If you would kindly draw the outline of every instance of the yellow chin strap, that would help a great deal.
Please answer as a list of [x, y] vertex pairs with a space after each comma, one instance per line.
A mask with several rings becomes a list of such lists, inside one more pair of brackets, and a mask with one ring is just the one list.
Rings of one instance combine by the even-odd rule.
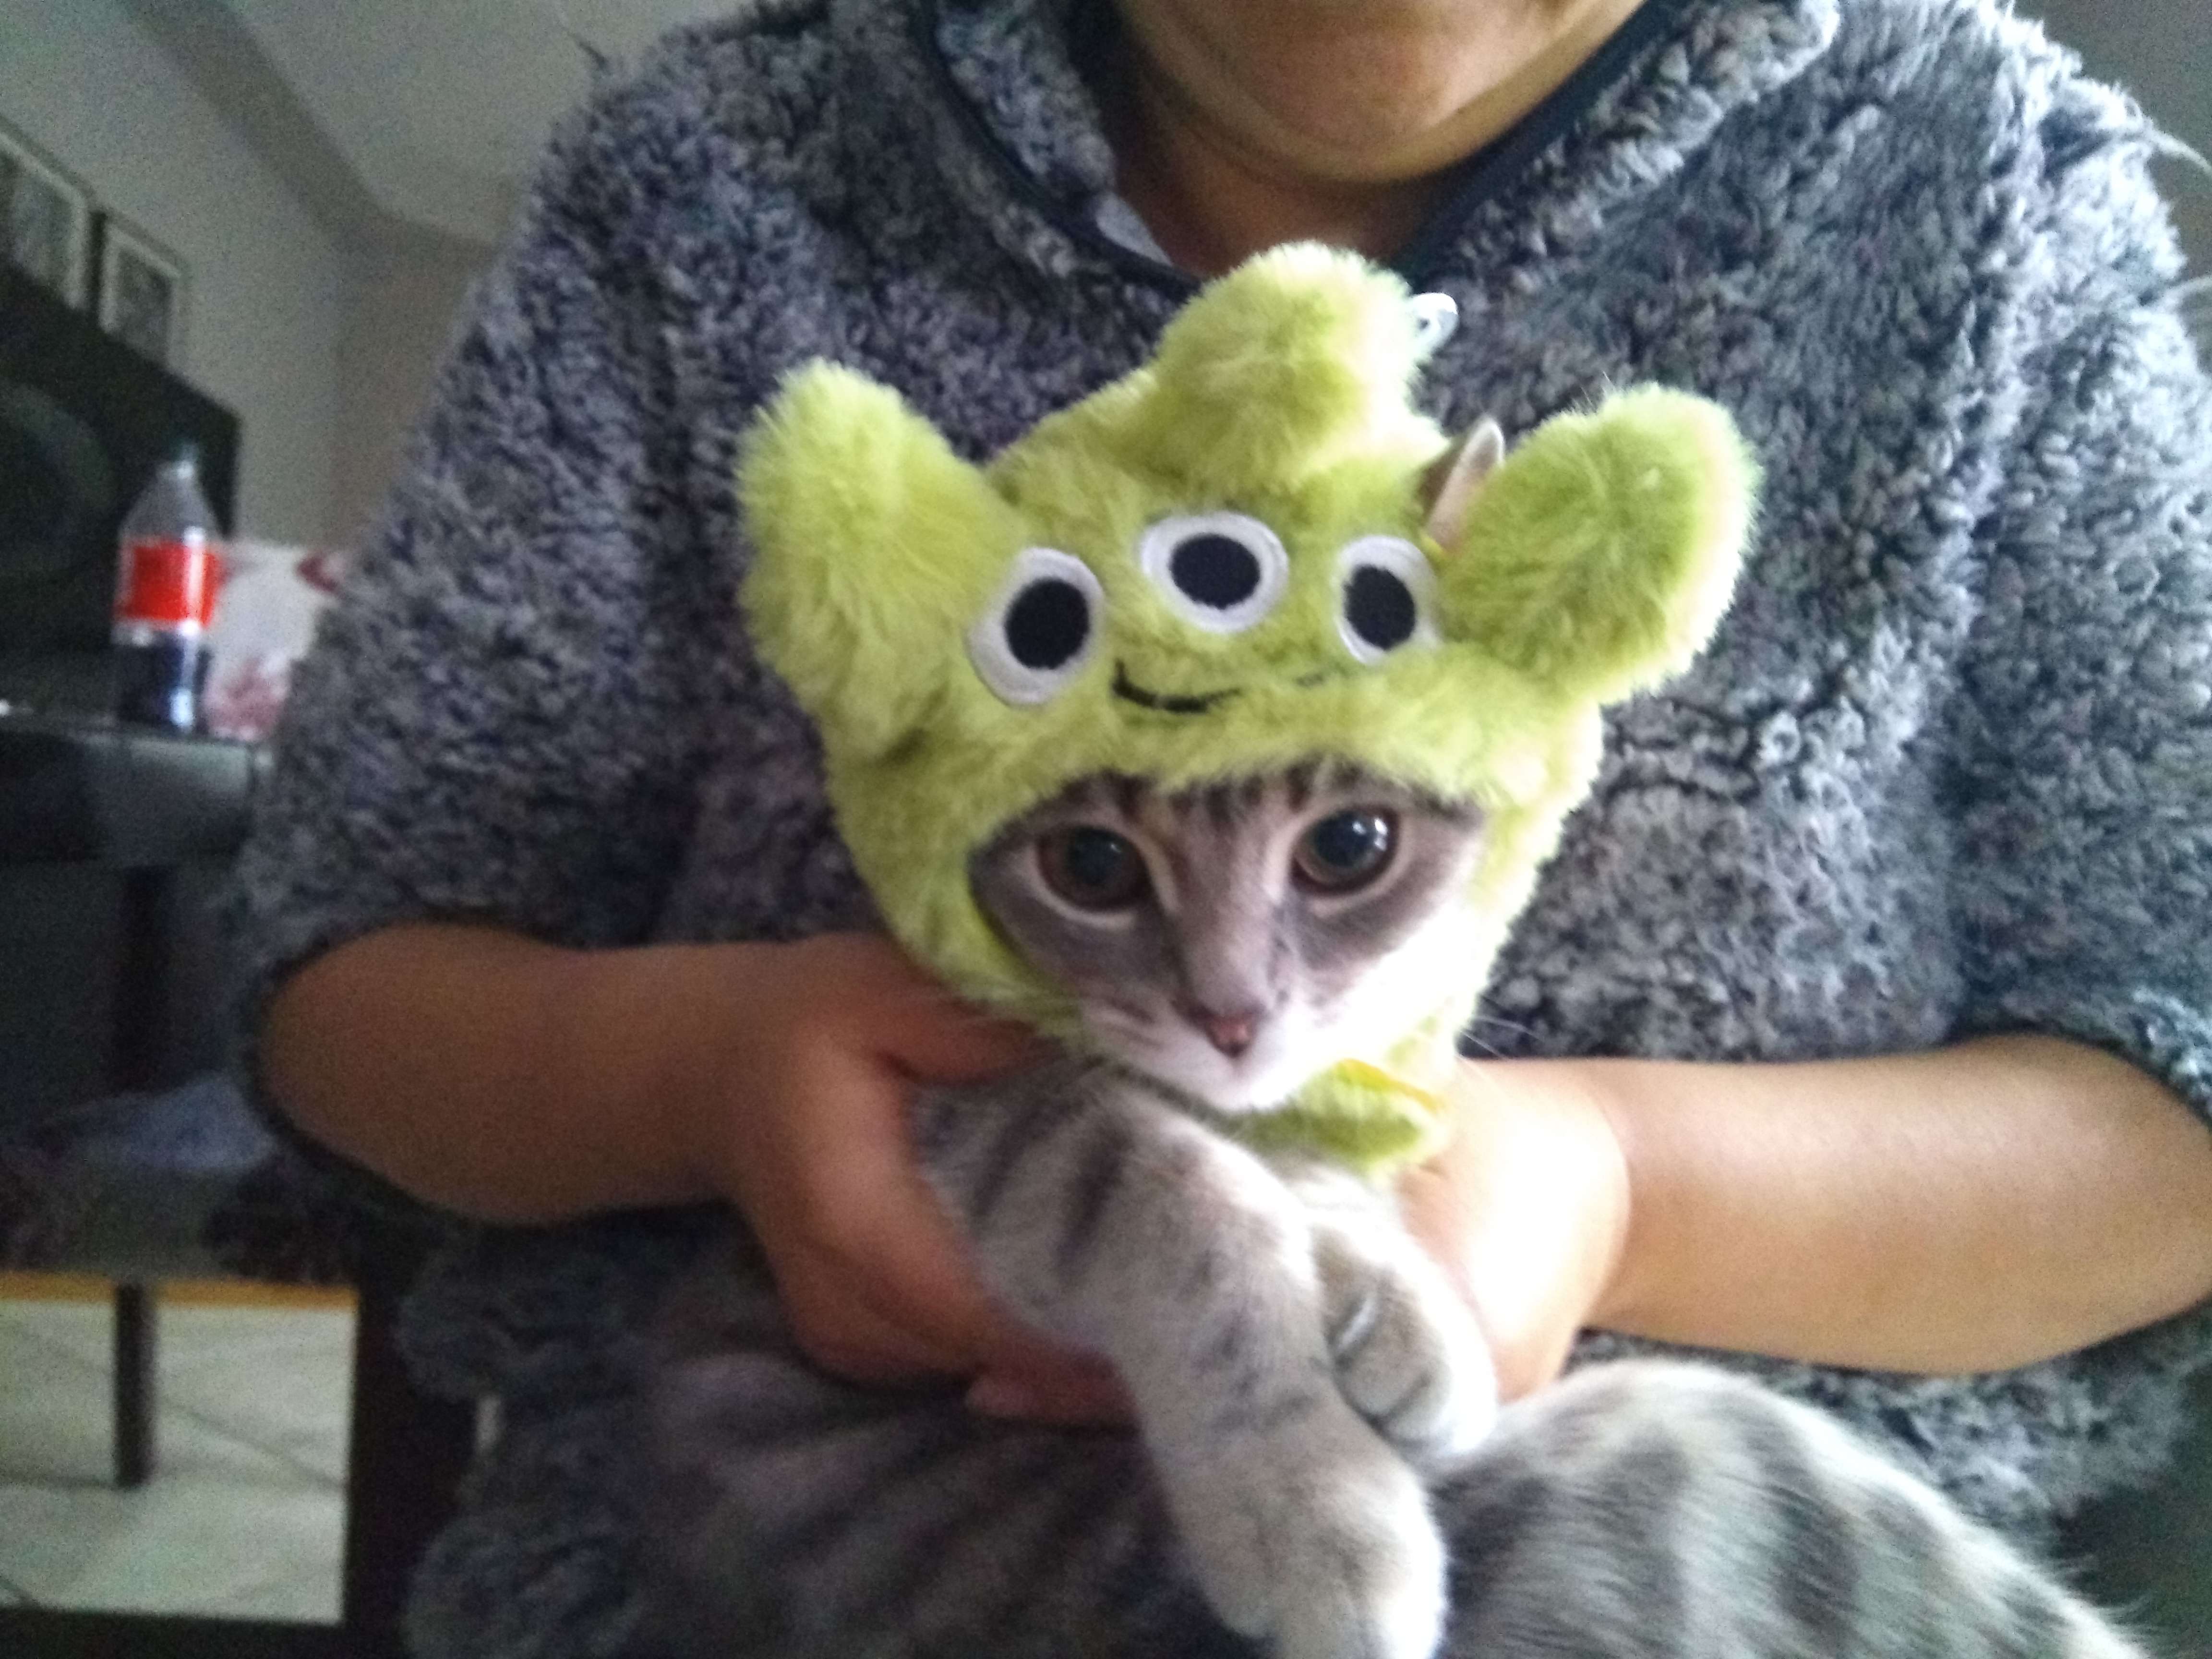
[[1302, 1151], [1317, 1153], [1371, 1176], [1425, 1160], [1441, 1149], [1449, 1133], [1446, 1097], [1385, 1069], [1358, 1060], [1346, 1060], [1308, 1082], [1290, 1103], [1272, 1111], [1220, 1118], [1226, 1133], [1257, 1151]]

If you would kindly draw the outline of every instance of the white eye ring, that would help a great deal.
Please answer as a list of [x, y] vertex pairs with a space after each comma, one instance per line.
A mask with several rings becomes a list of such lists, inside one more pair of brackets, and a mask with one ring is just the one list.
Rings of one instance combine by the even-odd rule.
[[1440, 638], [1434, 619], [1437, 605], [1437, 574], [1426, 555], [1412, 542], [1395, 536], [1377, 534], [1360, 537], [1345, 545], [1337, 555], [1337, 629], [1343, 644], [1358, 661], [1372, 665], [1407, 645], [1435, 646]]
[[[1145, 531], [1138, 547], [1141, 568], [1178, 615], [1202, 631], [1223, 635], [1242, 632], [1258, 623], [1276, 608], [1288, 586], [1289, 560], [1281, 541], [1266, 524], [1243, 514], [1218, 511], [1161, 520]], [[1176, 556], [1193, 543], [1224, 542], [1230, 547], [1212, 550], [1228, 556], [1206, 569], [1177, 568]], [[1205, 596], [1201, 585], [1212, 581], [1220, 602]], [[1243, 566], [1234, 557], [1238, 550], [1250, 561]]]
[[1425, 362], [1447, 343], [1457, 331], [1461, 317], [1455, 302], [1449, 295], [1440, 292], [1426, 292], [1413, 295], [1407, 303], [1415, 327], [1414, 351], [1417, 362]]
[[1096, 574], [1081, 560], [1052, 547], [1030, 547], [1018, 553], [989, 606], [967, 630], [969, 659], [987, 686], [1005, 702], [1032, 707], [1048, 701], [1073, 679], [1095, 653], [1103, 631], [1105, 599]]

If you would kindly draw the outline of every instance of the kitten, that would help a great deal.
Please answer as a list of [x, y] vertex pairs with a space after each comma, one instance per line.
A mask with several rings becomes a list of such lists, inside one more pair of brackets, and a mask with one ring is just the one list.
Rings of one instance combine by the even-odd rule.
[[1000, 1294], [1036, 1327], [1111, 1358], [1134, 1401], [1139, 1434], [1073, 1433], [978, 1419], [951, 1393], [882, 1394], [812, 1370], [792, 1345], [757, 1251], [741, 1237], [713, 1255], [672, 1302], [652, 1392], [659, 1640], [679, 1653], [832, 1656], [1251, 1655], [1255, 1638], [1287, 1659], [1532, 1659], [1569, 1653], [1594, 1659], [1880, 1659], [1905, 1655], [2117, 1659], [2142, 1651], [2052, 1581], [1822, 1417], [1715, 1370], [1645, 1361], [1593, 1367], [1500, 1413], [1482, 1337], [1438, 1268], [1410, 1241], [1385, 1194], [1316, 1157], [1250, 1151], [1233, 1132], [1321, 1068], [1399, 1030], [1449, 951], [1484, 830], [1480, 813], [1330, 764], [1173, 795], [1120, 776], [1085, 780], [1004, 830], [971, 863], [973, 892], [1012, 948], [1079, 999], [1091, 1050], [1017, 1079], [927, 1095], [917, 1111], [923, 1158]]

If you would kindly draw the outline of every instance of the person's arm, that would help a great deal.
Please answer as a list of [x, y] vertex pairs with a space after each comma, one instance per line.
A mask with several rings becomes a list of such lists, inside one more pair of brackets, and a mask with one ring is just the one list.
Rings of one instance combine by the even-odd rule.
[[2045, 1038], [1999, 1036], [1926, 1054], [1790, 1065], [1711, 1065], [1640, 1060], [1534, 1060], [1470, 1064], [1455, 1146], [1407, 1187], [1414, 1226], [1460, 1277], [1496, 1345], [1508, 1392], [1522, 1394], [1556, 1375], [1578, 1329], [1592, 1325], [1672, 1342], [1862, 1368], [1937, 1373], [2006, 1369], [2076, 1349], [2177, 1313], [2212, 1295], [2212, 1135], [2176, 1097], [2140, 1070], [2095, 1050]]
[[264, 1084], [295, 1123], [322, 1143], [417, 1197], [489, 1222], [546, 1223], [624, 1207], [733, 1198], [769, 1253], [798, 1336], [818, 1360], [846, 1374], [880, 1381], [994, 1368], [1062, 1401], [1060, 1413], [1085, 1416], [1112, 1398], [1094, 1370], [1030, 1339], [994, 1307], [975, 1281], [963, 1244], [918, 1171], [906, 1134], [907, 1101], [916, 1078], [954, 1082], [1027, 1058], [1027, 1040], [956, 1005], [880, 937], [829, 934], [803, 942], [567, 950], [489, 927], [417, 923], [382, 929], [339, 946], [289, 979], [271, 1001], [260, 1048]]
[[2134, 133], [2092, 131], [2119, 106], [2095, 96], [2023, 228], [2041, 285], [2021, 296], [2022, 328], [2042, 342], [2016, 370], [2026, 405], [1977, 547], [1978, 617], [1962, 651], [1954, 702], [1929, 736], [1950, 763], [1939, 800], [1950, 815], [1952, 905], [1962, 988], [1957, 1044], [1932, 1054], [1785, 1066], [1711, 1066], [1636, 1060], [1515, 1061], [1473, 1067], [1467, 1130], [1450, 1155], [1412, 1183], [1418, 1225], [1466, 1281], [1522, 1389], [1553, 1375], [1583, 1322], [1687, 1343], [1856, 1366], [1952, 1372], [2020, 1366], [2162, 1320], [2212, 1296], [2212, 392], [2170, 303], [2178, 261]]
[[720, 1191], [696, 1108], [702, 1082], [726, 1067], [753, 1073], [742, 1051], [758, 1045], [742, 1027], [789, 976], [767, 971], [778, 946], [750, 945], [572, 951], [490, 927], [415, 922], [383, 928], [343, 944], [295, 974], [272, 997], [261, 1034], [262, 1083], [293, 1123], [319, 1141], [426, 1202], [492, 1224], [551, 1224], [608, 1210], [706, 1201]]
[[1631, 1170], [1632, 1208], [1620, 1264], [1594, 1322], [1650, 1337], [1854, 1367], [1948, 1373], [2008, 1369], [2078, 1349], [2185, 1310], [2212, 1294], [2212, 1135], [2172, 1093], [2136, 1067], [2078, 1043], [2025, 1036], [1986, 1038], [1934, 1053], [1774, 1067], [1620, 1063], [1591, 1069]]

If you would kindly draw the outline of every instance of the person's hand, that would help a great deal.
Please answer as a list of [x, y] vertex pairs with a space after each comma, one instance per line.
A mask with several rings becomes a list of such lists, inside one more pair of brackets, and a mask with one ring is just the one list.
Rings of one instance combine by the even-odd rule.
[[775, 953], [772, 972], [747, 963], [724, 1076], [702, 1081], [690, 1131], [711, 1181], [737, 1201], [763, 1244], [799, 1346], [824, 1369], [860, 1382], [897, 1383], [948, 1376], [974, 1378], [969, 1398], [979, 1411], [1062, 1421], [1113, 1420], [1126, 1415], [1126, 1401], [1103, 1362], [1054, 1346], [1018, 1325], [993, 1302], [977, 1277], [966, 1242], [921, 1174], [912, 1144], [907, 1109], [917, 1085], [977, 1080], [1036, 1060], [1036, 1042], [1018, 1029], [964, 1009], [884, 937], [837, 933], [781, 945], [736, 947]]
[[1612, 1284], [1627, 1235], [1630, 1199], [1627, 1164], [1592, 1076], [1570, 1061], [1465, 1061], [1453, 1090], [1455, 1137], [1435, 1158], [1402, 1176], [1399, 1194], [1408, 1228], [1457, 1282], [1491, 1343], [1502, 1395], [1509, 1400], [1530, 1393], [1559, 1376], [1577, 1334], [1602, 1303]]

